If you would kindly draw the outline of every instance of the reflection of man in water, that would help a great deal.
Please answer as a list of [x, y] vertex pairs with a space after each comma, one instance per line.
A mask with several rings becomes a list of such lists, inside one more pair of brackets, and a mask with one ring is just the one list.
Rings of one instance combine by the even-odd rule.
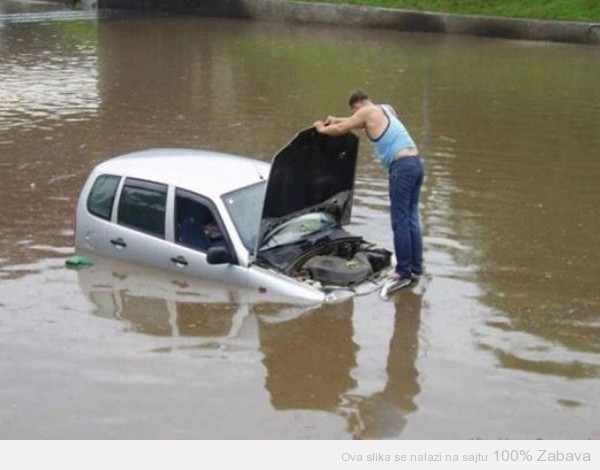
[[387, 368], [388, 379], [383, 390], [367, 398], [358, 404], [358, 412], [362, 421], [353, 431], [354, 438], [374, 439], [396, 437], [402, 432], [406, 424], [406, 416], [418, 408], [414, 400], [421, 390], [418, 379], [419, 374], [416, 365], [419, 343], [418, 338], [420, 323], [422, 296], [407, 292], [401, 295], [397, 295], [395, 301], [395, 316], [393, 336], [390, 341]]
[[348, 431], [356, 438], [382, 438], [399, 436], [406, 424], [406, 415], [417, 409], [414, 398], [420, 391], [416, 366], [420, 321], [421, 297], [408, 292], [398, 296], [395, 305], [395, 319], [393, 336], [390, 341], [387, 365], [388, 378], [383, 390], [367, 397], [350, 395], [357, 385], [351, 371], [356, 367], [357, 344], [353, 340], [354, 333], [352, 321], [353, 301], [323, 306], [292, 319], [271, 324], [267, 317], [259, 322], [260, 348], [264, 355], [263, 362], [267, 369], [266, 388], [270, 394], [273, 407], [279, 410], [298, 409], [309, 409], [329, 411], [343, 416], [347, 420]]

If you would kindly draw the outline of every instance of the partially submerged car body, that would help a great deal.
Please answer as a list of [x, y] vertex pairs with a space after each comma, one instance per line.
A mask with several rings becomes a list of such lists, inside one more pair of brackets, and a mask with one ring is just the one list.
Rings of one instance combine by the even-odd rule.
[[176, 271], [191, 276], [226, 282], [309, 302], [333, 301], [345, 298], [381, 276], [389, 265], [391, 253], [345, 231], [342, 226], [350, 222], [358, 146], [358, 139], [352, 134], [336, 138], [320, 135], [311, 128], [300, 132], [274, 159], [271, 165], [254, 159], [200, 150], [176, 149], [154, 149], [131, 153], [99, 164], [91, 173], [80, 195], [76, 219], [76, 249], [80, 252], [106, 255], [114, 258]]

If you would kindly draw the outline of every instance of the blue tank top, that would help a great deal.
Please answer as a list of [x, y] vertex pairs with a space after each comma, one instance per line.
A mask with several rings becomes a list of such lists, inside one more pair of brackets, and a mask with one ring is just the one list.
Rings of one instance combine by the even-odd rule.
[[387, 105], [379, 105], [380, 109], [384, 112], [388, 120], [388, 125], [378, 139], [373, 139], [369, 136], [370, 139], [382, 164], [388, 169], [393, 161], [395, 155], [400, 151], [407, 148], [417, 148], [408, 131], [401, 121], [389, 110]]

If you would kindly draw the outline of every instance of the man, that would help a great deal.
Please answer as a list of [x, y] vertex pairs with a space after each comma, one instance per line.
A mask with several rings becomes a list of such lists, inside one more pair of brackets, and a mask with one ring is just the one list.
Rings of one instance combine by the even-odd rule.
[[391, 218], [394, 237], [394, 248], [397, 263], [394, 272], [387, 281], [382, 290], [382, 296], [406, 286], [423, 274], [422, 240], [418, 208], [420, 192], [424, 176], [423, 164], [417, 146], [391, 106], [387, 105], [375, 105], [363, 91], [358, 90], [351, 93], [348, 102], [353, 115], [343, 118], [330, 116], [324, 121], [316, 121], [314, 125], [318, 132], [333, 136], [342, 135], [354, 129], [364, 129], [368, 137], [371, 141], [380, 160], [389, 173], [389, 192], [391, 204]]

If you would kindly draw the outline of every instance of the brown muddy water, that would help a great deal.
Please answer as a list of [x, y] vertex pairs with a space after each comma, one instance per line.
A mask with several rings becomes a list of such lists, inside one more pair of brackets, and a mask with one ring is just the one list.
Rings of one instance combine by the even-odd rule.
[[[600, 48], [493, 40], [199, 18], [156, 18], [39, 12], [10, 13], [13, 3], [5, 2], [0, 29], [0, 438], [256, 438], [325, 439], [600, 438], [600, 266]], [[309, 309], [270, 303], [252, 293], [104, 260], [83, 271], [66, 269], [65, 258], [73, 252], [73, 214], [80, 187], [93, 165], [108, 157], [136, 149], [163, 146], [207, 148], [268, 159], [298, 131], [326, 114], [344, 114], [346, 94], [355, 87], [365, 87], [376, 100], [393, 103], [420, 144], [428, 170], [422, 205], [427, 270], [432, 278], [424, 292], [405, 292], [384, 303], [373, 293], [336, 305]], [[386, 176], [362, 137], [352, 230], [391, 248]]]

